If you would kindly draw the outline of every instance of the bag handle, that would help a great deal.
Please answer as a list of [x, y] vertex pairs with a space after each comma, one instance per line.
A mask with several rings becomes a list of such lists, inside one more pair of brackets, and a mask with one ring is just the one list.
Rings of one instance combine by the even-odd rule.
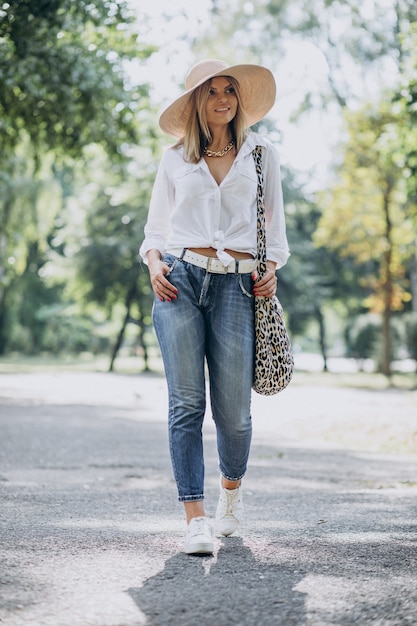
[[266, 260], [266, 240], [265, 217], [264, 192], [264, 186], [262, 166], [262, 147], [258, 145], [253, 149], [252, 154], [254, 159], [258, 182], [257, 189], [257, 261], [259, 278], [262, 278], [265, 274], [267, 269]]

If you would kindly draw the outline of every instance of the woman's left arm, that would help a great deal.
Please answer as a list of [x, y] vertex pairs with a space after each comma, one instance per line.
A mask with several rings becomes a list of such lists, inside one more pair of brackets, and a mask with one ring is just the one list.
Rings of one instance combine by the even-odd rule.
[[[272, 144], [268, 144], [263, 151], [264, 196], [265, 200], [266, 242], [267, 268], [265, 275], [254, 285], [254, 295], [260, 297], [271, 297], [275, 295], [277, 287], [277, 281], [276, 270], [285, 264], [289, 256], [289, 252], [286, 231], [280, 169], [280, 162], [278, 152]], [[257, 273], [253, 272], [253, 277], [256, 282]]]
[[263, 163], [264, 185], [265, 209], [266, 233], [266, 252], [267, 260], [275, 263], [275, 270], [280, 268], [285, 265], [290, 254], [286, 234], [286, 228], [282, 189], [280, 165], [280, 160], [277, 148], [268, 142], [267, 146], [263, 149]]
[[[253, 290], [255, 297], [271, 297], [275, 295], [277, 287], [276, 266], [278, 265], [273, 261], [267, 260], [267, 268], [266, 272], [259, 282], [255, 282]], [[256, 281], [257, 277], [257, 272], [255, 271], [252, 275], [253, 280]]]

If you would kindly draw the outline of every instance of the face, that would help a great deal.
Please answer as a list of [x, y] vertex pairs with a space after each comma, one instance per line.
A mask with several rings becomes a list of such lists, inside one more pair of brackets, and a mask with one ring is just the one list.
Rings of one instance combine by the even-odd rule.
[[233, 120], [236, 114], [238, 105], [236, 93], [233, 87], [227, 78], [223, 77], [216, 77], [212, 79], [208, 99], [206, 105], [206, 114], [207, 122], [209, 127], [228, 124]]

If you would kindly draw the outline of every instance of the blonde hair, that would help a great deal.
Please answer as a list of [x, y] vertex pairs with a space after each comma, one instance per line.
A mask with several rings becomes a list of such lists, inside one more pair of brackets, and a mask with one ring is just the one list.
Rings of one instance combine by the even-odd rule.
[[[177, 147], [184, 146], [184, 159], [193, 163], [197, 163], [201, 160], [205, 147], [211, 142], [212, 138], [207, 122], [206, 115], [206, 106], [211, 86], [211, 79], [210, 79], [195, 89], [190, 96], [189, 103], [189, 116], [186, 123], [184, 136], [179, 139], [175, 146]], [[238, 81], [233, 77], [225, 75], [234, 89], [237, 99], [237, 109], [235, 117], [229, 124], [231, 132], [232, 138], [235, 143], [236, 150], [239, 151], [247, 135]]]

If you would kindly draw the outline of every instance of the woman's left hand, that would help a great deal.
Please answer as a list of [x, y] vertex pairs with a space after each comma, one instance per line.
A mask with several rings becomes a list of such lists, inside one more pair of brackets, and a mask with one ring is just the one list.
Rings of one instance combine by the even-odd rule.
[[272, 297], [276, 294], [277, 284], [277, 278], [275, 273], [276, 269], [276, 264], [270, 261], [267, 261], [267, 270], [264, 276], [257, 282], [256, 282], [258, 274], [256, 271], [252, 273], [252, 277], [255, 282], [253, 291], [255, 297]]

